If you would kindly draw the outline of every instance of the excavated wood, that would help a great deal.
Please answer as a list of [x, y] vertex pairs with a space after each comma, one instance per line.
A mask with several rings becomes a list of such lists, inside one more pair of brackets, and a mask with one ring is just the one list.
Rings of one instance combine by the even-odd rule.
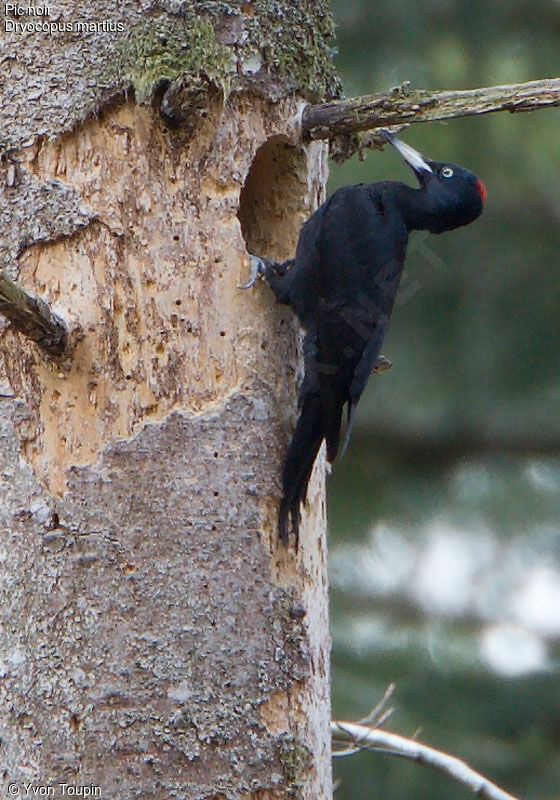
[[[327, 149], [319, 142], [303, 148], [295, 142], [293, 123], [301, 100], [272, 104], [250, 94], [214, 104], [194, 137], [168, 130], [152, 109], [130, 102], [115, 105], [71, 133], [35, 143], [13, 154], [19, 176], [7, 195], [23, 220], [29, 187], [69, 186], [68, 210], [78, 198], [86, 213], [58, 234], [45, 209], [36, 229], [41, 237], [21, 249], [18, 282], [50, 304], [72, 310], [84, 329], [70, 362], [60, 367], [7, 325], [0, 329], [0, 631], [0, 733], [5, 782], [97, 784], [106, 797], [285, 797], [297, 790], [303, 799], [330, 796], [329, 670], [323, 458], [315, 471], [299, 554], [275, 547], [279, 472], [296, 409], [298, 334], [291, 312], [279, 308], [264, 285], [244, 293], [237, 288], [248, 271], [247, 247], [260, 247], [270, 257], [285, 258], [293, 252], [299, 228], [323, 195]], [[258, 149], [265, 143], [258, 180], [243, 193], [245, 241], [238, 215], [243, 187]], [[15, 236], [6, 252], [13, 253], [20, 246]]]

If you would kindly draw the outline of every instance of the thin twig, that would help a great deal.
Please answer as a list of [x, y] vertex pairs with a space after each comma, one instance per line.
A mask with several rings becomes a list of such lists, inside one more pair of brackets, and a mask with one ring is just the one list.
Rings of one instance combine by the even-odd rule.
[[507, 793], [459, 759], [410, 739], [378, 729], [345, 722], [333, 721], [331, 725], [331, 732], [334, 740], [349, 742], [355, 747], [383, 752], [420, 763], [441, 772], [466, 787], [483, 800], [519, 800], [512, 795]]
[[380, 727], [383, 723], [393, 712], [393, 708], [387, 708], [387, 705], [395, 690], [396, 686], [394, 683], [390, 683], [384, 691], [382, 696], [375, 706], [370, 711], [366, 716], [360, 719], [358, 724], [363, 725], [369, 725], [375, 727]]
[[337, 750], [333, 749], [331, 753], [332, 758], [343, 757], [351, 756], [361, 751], [363, 747], [352, 746], [348, 746], [350, 747], [345, 747]]
[[382, 127], [410, 123], [433, 121], [472, 115], [477, 115], [506, 110], [512, 112], [525, 112], [547, 107], [560, 106], [560, 78], [551, 78], [519, 84], [511, 84], [456, 91], [409, 90], [404, 84], [390, 91], [326, 103], [306, 106], [302, 118], [302, 134], [305, 139], [330, 139]]
[[58, 357], [65, 353], [68, 342], [68, 330], [62, 319], [52, 311], [46, 302], [27, 293], [22, 287], [10, 280], [4, 272], [0, 272], [0, 314], [9, 319], [15, 329], [36, 343], [50, 355]]
[[[394, 710], [392, 707], [386, 707], [397, 686], [391, 682], [385, 689], [381, 698], [365, 717], [360, 719], [358, 725], [366, 725], [377, 728], [381, 727], [392, 714]], [[351, 746], [336, 750], [333, 749], [332, 756], [337, 757], [350, 756], [360, 751], [362, 746]]]

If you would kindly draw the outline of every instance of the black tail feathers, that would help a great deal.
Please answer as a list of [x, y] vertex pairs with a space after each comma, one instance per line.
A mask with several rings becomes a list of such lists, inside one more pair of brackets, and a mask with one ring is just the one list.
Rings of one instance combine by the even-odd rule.
[[290, 518], [297, 545], [299, 540], [299, 529], [300, 505], [304, 502], [314, 463], [324, 437], [321, 405], [318, 395], [312, 394], [305, 398], [291, 443], [288, 450], [283, 473], [283, 496], [279, 511], [279, 538], [284, 544], [288, 543]]

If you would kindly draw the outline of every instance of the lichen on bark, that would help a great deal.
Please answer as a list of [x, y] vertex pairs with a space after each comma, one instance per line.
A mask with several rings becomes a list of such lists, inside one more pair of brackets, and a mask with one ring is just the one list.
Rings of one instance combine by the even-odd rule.
[[[190, 0], [167, 0], [155, 9], [149, 1], [119, 3], [115, 0], [96, 0], [93, 18], [122, 26], [104, 37], [97, 30], [76, 30], [85, 12], [69, 0], [62, 0], [57, 6], [59, 23], [71, 26], [69, 30], [23, 37], [20, 33], [8, 31], [0, 45], [0, 60], [5, 79], [0, 90], [0, 153], [13, 149], [38, 136], [52, 137], [71, 128], [116, 95], [134, 90], [141, 101], [148, 100], [153, 89], [163, 80], [192, 79], [204, 74], [227, 92], [251, 89], [274, 101], [296, 92], [313, 100], [324, 100], [340, 95], [340, 85], [332, 62], [329, 44], [333, 25], [326, 0], [293, 3], [289, 0], [257, 0], [240, 3]], [[41, 47], [41, 35], [48, 41], [48, 47]]]
[[[275, 524], [280, 465], [296, 404], [297, 332], [289, 311], [278, 308], [264, 284], [247, 293], [237, 289], [248, 267], [239, 210], [241, 192], [259, 150], [260, 180], [245, 185], [247, 212], [259, 198], [275, 195], [265, 219], [271, 246], [280, 258], [293, 253], [301, 220], [310, 214], [325, 184], [325, 146], [293, 144], [297, 97], [272, 104], [253, 94], [236, 93], [212, 107], [195, 136], [168, 129], [151, 107], [130, 101], [112, 105], [71, 133], [13, 153], [19, 177], [9, 195], [25, 225], [25, 195], [37, 187], [39, 206], [27, 206], [31, 218], [43, 208], [44, 187], [58, 188], [72, 210], [85, 206], [88, 224], [72, 229], [83, 216], [70, 214], [62, 236], [48, 214], [36, 230], [46, 238], [18, 253], [21, 285], [75, 312], [85, 331], [67, 370], [45, 361], [36, 347], [8, 329], [0, 334], [0, 372], [8, 384], [0, 408], [13, 439], [0, 441], [10, 454], [17, 445], [17, 462], [33, 480], [33, 497], [18, 491], [19, 474], [3, 469], [7, 484], [0, 481], [0, 547], [9, 552], [6, 583], [0, 582], [0, 630], [6, 631], [5, 651], [12, 659], [0, 687], [0, 729], [6, 773], [12, 781], [22, 779], [21, 764], [33, 752], [32, 781], [68, 769], [103, 787], [108, 797], [131, 800], [140, 784], [146, 796], [239, 797], [252, 790], [287, 796], [286, 782], [294, 775], [302, 797], [320, 798], [330, 792], [328, 662], [322, 460], [310, 493], [315, 529], [305, 524], [299, 553], [277, 549]], [[300, 770], [281, 764], [278, 740], [293, 736], [313, 753], [313, 762]], [[11, 576], [24, 576], [27, 583], [15, 592]], [[6, 252], [21, 251], [17, 235]], [[59, 770], [59, 753], [69, 760]]]
[[[329, 670], [323, 457], [313, 477], [299, 552], [275, 547], [280, 466], [296, 407], [298, 337], [295, 321], [262, 284], [249, 294], [237, 288], [246, 274], [248, 237], [285, 258], [293, 254], [301, 221], [313, 211], [326, 183], [326, 148], [320, 143], [301, 146], [295, 124], [305, 94], [328, 97], [336, 83], [322, 32], [328, 29], [324, 2], [177, 2], [173, 0], [96, 0], [95, 16], [125, 21], [124, 32], [45, 38], [12, 39], [0, 55], [6, 79], [0, 102], [0, 135], [6, 149], [2, 233], [16, 225], [0, 254], [29, 292], [75, 314], [85, 332], [66, 368], [45, 359], [35, 346], [3, 323], [0, 334], [0, 559], [6, 554], [0, 586], [0, 639], [6, 662], [0, 664], [0, 732], [4, 782], [57, 780], [72, 775], [101, 786], [106, 797], [200, 797], [290, 796], [289, 781], [312, 800], [330, 795]], [[167, 126], [153, 107], [152, 89], [168, 81], [186, 88], [186, 99], [200, 100], [196, 80], [214, 83], [224, 91], [201, 110], [199, 125]], [[260, 13], [280, 26], [268, 46], [256, 27]], [[273, 194], [261, 228], [247, 224], [251, 209]], [[61, 0], [60, 19], [75, 21], [84, 10]], [[246, 181], [259, 150], [259, 180]], [[238, 215], [244, 185], [245, 217]]]
[[180, 75], [198, 77], [201, 70], [227, 92], [231, 84], [234, 54], [231, 49], [217, 42], [213, 26], [208, 19], [196, 16], [188, 19], [165, 16], [141, 21], [131, 29], [127, 38], [122, 44], [121, 53], [125, 67], [124, 72], [134, 88], [137, 102], [149, 101], [153, 90], [161, 81], [173, 81]]

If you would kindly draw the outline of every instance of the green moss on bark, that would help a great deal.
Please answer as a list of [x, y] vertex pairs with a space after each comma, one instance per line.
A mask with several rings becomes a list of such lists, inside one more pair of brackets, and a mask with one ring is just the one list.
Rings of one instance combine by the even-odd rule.
[[[7, 34], [7, 47], [18, 51], [18, 58], [3, 65], [5, 81], [0, 88], [0, 152], [16, 148], [40, 136], [51, 138], [72, 128], [112, 99], [133, 87], [140, 103], [147, 101], [164, 80], [196, 87], [197, 82], [213, 83], [227, 95], [234, 91], [255, 91], [273, 102], [294, 93], [314, 102], [340, 96], [340, 84], [332, 62], [330, 44], [334, 28], [327, 0], [249, 0], [227, 3], [215, 0], [163, 0], [157, 12], [147, 12], [139, 3], [119, 7], [119, 21], [123, 25], [110, 36], [101, 36], [94, 30], [43, 39]], [[115, 0], [98, 0], [96, 13], [99, 19], [115, 19]], [[52, 100], [51, 86], [57, 86], [55, 105]], [[61, 82], [61, 75], [72, 75], [74, 80]]]
[[168, 16], [162, 16], [156, 19], [150, 18], [132, 28], [123, 51], [123, 55], [127, 76], [134, 87], [137, 100], [144, 103], [150, 97], [153, 89], [162, 80], [173, 81], [179, 74], [198, 75], [202, 69], [210, 79], [223, 86], [232, 70], [232, 50], [216, 42], [213, 26], [209, 20], [202, 18], [179, 19]]
[[306, 772], [310, 766], [311, 758], [311, 754], [308, 748], [299, 741], [296, 737], [291, 734], [286, 734], [278, 740], [278, 755], [284, 774], [289, 795], [296, 798], [300, 796], [300, 791], [303, 784]]
[[327, 2], [290, 2], [275, 0], [255, 0], [255, 15], [248, 25], [251, 41], [261, 53], [268, 70], [279, 77], [284, 86], [289, 86], [295, 91], [299, 91], [311, 99], [332, 98], [341, 96], [341, 85], [332, 61], [333, 48], [329, 45], [334, 35], [334, 22]]
[[[256, 0], [245, 5], [251, 12], [244, 12], [228, 4], [210, 2], [194, 4], [192, 9], [183, 9], [181, 15], [162, 15], [156, 18], [148, 17], [132, 27], [120, 46], [124, 74], [134, 87], [138, 101], [145, 102], [161, 80], [173, 81], [181, 76], [197, 77], [201, 70], [227, 93], [229, 89], [253, 84], [273, 99], [292, 92], [299, 92], [315, 100], [340, 96], [340, 84], [331, 59], [332, 51], [328, 44], [333, 34], [334, 25], [326, 2], [293, 3], [288, 0]], [[243, 69], [245, 64], [257, 64], [253, 69]]]

